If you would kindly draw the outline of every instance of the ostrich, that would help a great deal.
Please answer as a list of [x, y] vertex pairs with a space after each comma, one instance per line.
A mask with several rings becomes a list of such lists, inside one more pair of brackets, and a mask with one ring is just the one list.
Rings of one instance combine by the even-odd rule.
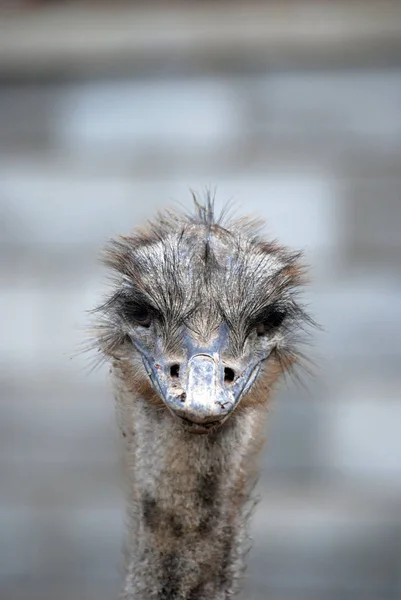
[[257, 472], [255, 460], [263, 442], [263, 426], [272, 389], [279, 377], [298, 363], [301, 355], [296, 348], [300, 330], [311, 320], [297, 301], [297, 291], [304, 282], [304, 268], [299, 264], [300, 255], [259, 237], [260, 222], [246, 219], [230, 220], [225, 214], [215, 217], [213, 202], [209, 197], [202, 204], [195, 198], [194, 214], [165, 211], [145, 227], [111, 242], [105, 250], [104, 261], [114, 274], [112, 293], [99, 309], [95, 343], [109, 363], [117, 405], [117, 420], [121, 438], [127, 481], [128, 508], [125, 547], [125, 579], [120, 598], [124, 600], [228, 600], [237, 592], [243, 571], [243, 556], [248, 544], [247, 524], [251, 503], [251, 494]]

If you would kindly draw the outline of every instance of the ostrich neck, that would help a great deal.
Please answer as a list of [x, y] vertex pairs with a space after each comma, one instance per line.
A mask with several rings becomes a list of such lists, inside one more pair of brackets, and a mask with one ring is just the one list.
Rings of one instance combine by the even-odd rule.
[[121, 598], [125, 600], [227, 600], [233, 596], [242, 570], [242, 556], [247, 541], [246, 524], [251, 487], [255, 479], [252, 462], [260, 436], [261, 414], [253, 408], [233, 416], [219, 431], [205, 435], [189, 434], [164, 410], [127, 391], [122, 381], [116, 378], [117, 413], [124, 444], [124, 459], [128, 488], [128, 529], [126, 539], [126, 578]]

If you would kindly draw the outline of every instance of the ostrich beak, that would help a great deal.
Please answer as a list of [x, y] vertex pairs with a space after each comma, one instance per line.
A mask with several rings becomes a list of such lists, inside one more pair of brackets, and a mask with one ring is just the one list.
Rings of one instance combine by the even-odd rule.
[[244, 369], [231, 368], [223, 361], [217, 343], [210, 348], [195, 348], [192, 344], [186, 348], [188, 359], [173, 364], [158, 360], [151, 356], [142, 354], [144, 364], [154, 388], [174, 416], [180, 418], [193, 432], [204, 433], [222, 424], [234, 410], [243, 396], [250, 390], [256, 378], [260, 368], [260, 361], [246, 365]]
[[172, 385], [168, 388], [165, 399], [168, 406], [178, 416], [188, 421], [209, 426], [225, 418], [234, 407], [235, 398], [229, 387], [224, 387], [222, 369], [217, 358], [209, 354], [196, 354], [190, 358], [186, 365], [182, 367], [184, 372], [181, 377], [180, 385], [176, 387], [176, 383], [173, 379]]

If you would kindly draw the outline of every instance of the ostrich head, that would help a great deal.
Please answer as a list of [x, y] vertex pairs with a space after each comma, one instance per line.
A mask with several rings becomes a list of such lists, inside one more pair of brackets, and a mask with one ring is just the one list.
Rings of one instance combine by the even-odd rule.
[[211, 200], [202, 205], [195, 200], [195, 214], [164, 213], [144, 229], [112, 241], [105, 252], [105, 262], [115, 274], [113, 293], [99, 309], [101, 316], [97, 334], [102, 352], [118, 364], [130, 389], [152, 403], [167, 411], [182, 427], [194, 433], [207, 433], [222, 426], [235, 411], [266, 400], [267, 390], [283, 371], [291, 367], [299, 356], [295, 348], [299, 330], [308, 317], [297, 302], [296, 293], [303, 280], [303, 271], [299, 263], [299, 253], [292, 253], [275, 243], [266, 243], [257, 235], [261, 223], [243, 219], [230, 222], [223, 217], [215, 218]]

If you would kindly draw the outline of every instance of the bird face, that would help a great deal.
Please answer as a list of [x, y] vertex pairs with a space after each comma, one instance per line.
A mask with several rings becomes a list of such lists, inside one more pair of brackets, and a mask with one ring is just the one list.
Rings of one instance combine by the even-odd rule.
[[194, 217], [178, 216], [162, 217], [145, 232], [138, 232], [113, 242], [107, 250], [105, 261], [117, 274], [117, 286], [109, 300], [99, 309], [102, 315], [98, 338], [105, 356], [122, 361], [124, 373], [133, 386], [148, 391], [147, 398], [165, 405], [172, 417], [192, 433], [207, 433], [221, 426], [264, 378], [273, 364], [280, 364], [283, 370], [295, 360], [293, 337], [301, 322], [307, 318], [296, 302], [294, 294], [301, 281], [301, 270], [297, 262], [300, 255], [291, 253], [276, 245], [263, 243], [254, 231], [255, 224], [242, 221], [224, 225], [214, 220], [210, 204], [198, 207], [198, 214]]

